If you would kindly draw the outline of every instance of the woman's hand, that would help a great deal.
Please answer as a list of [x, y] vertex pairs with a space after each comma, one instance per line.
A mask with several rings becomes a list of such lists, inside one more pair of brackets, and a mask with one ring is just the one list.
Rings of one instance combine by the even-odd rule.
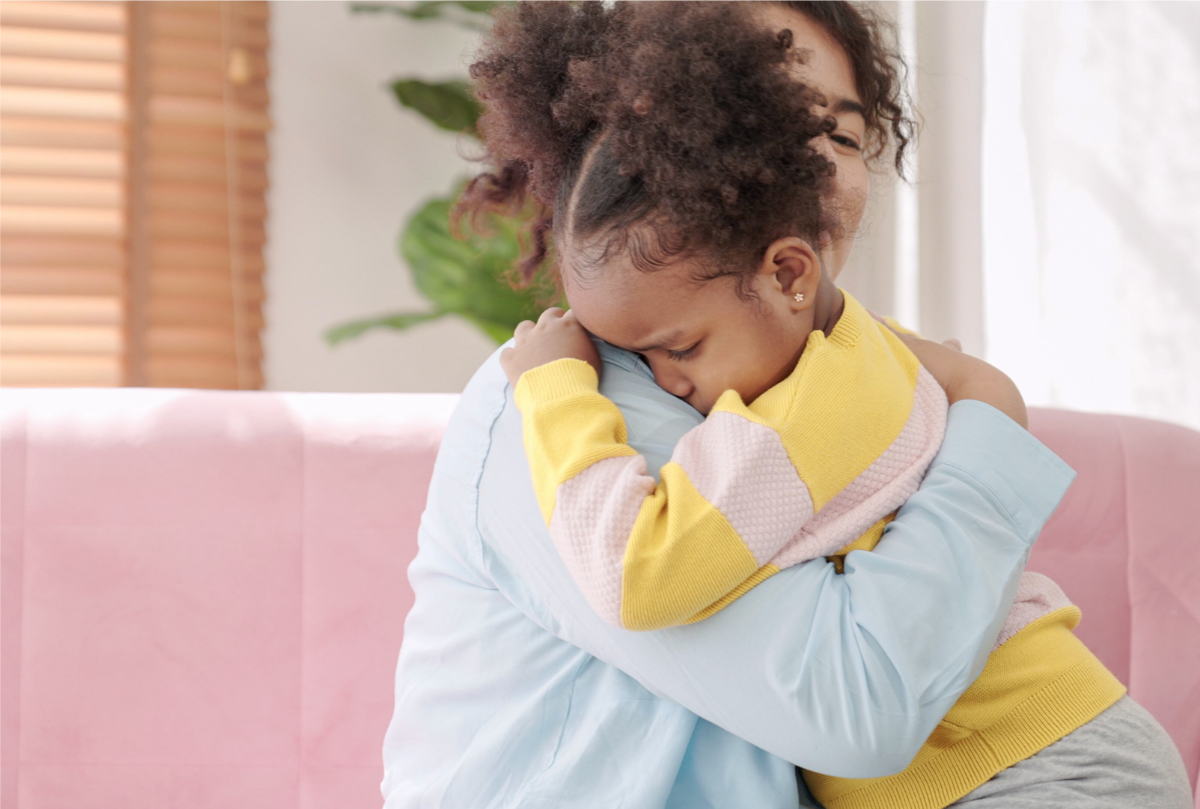
[[945, 390], [950, 404], [967, 399], [983, 401], [1001, 411], [1023, 427], [1028, 428], [1026, 407], [1020, 392], [1010, 378], [994, 367], [979, 359], [963, 353], [957, 340], [949, 340], [941, 344], [894, 331]]
[[522, 374], [537, 367], [563, 358], [576, 358], [590, 363], [600, 374], [600, 358], [590, 337], [572, 312], [553, 307], [543, 312], [536, 324], [531, 321], [523, 321], [517, 326], [514, 335], [516, 344], [502, 352], [500, 361], [511, 385], [515, 388]]

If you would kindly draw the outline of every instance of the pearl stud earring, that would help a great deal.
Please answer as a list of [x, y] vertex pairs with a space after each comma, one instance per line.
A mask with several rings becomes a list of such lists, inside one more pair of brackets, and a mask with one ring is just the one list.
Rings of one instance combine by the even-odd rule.
[[794, 300], [799, 303], [799, 302], [803, 302], [805, 297], [803, 292], [799, 292], [794, 296]]

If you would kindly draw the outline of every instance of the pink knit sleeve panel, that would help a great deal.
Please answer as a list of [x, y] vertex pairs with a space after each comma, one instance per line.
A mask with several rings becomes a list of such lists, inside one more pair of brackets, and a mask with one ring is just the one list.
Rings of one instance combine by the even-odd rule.
[[[797, 528], [813, 515], [812, 501], [775, 430], [731, 413], [718, 411], [679, 440], [671, 461], [680, 467], [699, 494], [721, 513], [761, 566], [793, 536]], [[597, 614], [613, 626], [622, 626], [623, 562], [633, 529], [645, 499], [656, 492], [656, 481], [647, 474], [645, 459], [639, 455], [605, 459], [588, 467], [558, 487], [549, 531], [572, 576]]]
[[899, 436], [877, 460], [831, 500], [793, 536], [770, 563], [782, 568], [835, 553], [863, 534], [875, 523], [897, 509], [916, 492], [944, 437], [948, 407], [945, 392], [923, 365], [918, 372], [912, 411]]
[[765, 564], [795, 535], [796, 527], [811, 519], [813, 504], [809, 491], [791, 462], [778, 432], [734, 413], [718, 411], [679, 440], [671, 460], [680, 466], [700, 495], [720, 512], [747, 546], [760, 566]]
[[1028, 571], [1022, 574], [1013, 604], [998, 637], [994, 648], [998, 648], [1022, 629], [1040, 617], [1072, 604], [1058, 585], [1045, 575]]
[[644, 500], [655, 492], [655, 479], [648, 475], [644, 457], [635, 455], [609, 458], [593, 464], [558, 487], [555, 506], [549, 527], [550, 534], [569, 571], [590, 605], [604, 621], [621, 628], [623, 562], [627, 545]]

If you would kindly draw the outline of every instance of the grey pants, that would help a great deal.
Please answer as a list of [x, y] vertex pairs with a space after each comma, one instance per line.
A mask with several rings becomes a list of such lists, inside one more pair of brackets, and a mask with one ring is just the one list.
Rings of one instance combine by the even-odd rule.
[[1125, 696], [1098, 717], [1033, 756], [1005, 770], [952, 805], [972, 809], [1160, 809], [1192, 809], [1193, 805], [1189, 781], [1179, 752], [1165, 730], [1144, 708]]

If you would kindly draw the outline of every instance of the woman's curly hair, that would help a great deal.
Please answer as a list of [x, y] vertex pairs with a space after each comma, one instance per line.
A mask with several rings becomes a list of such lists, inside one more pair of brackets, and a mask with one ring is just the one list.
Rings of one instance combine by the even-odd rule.
[[905, 87], [907, 67], [895, 47], [896, 36], [893, 26], [868, 6], [825, 0], [773, 0], [780, 5], [803, 14], [821, 26], [846, 52], [854, 72], [856, 89], [866, 111], [865, 122], [868, 135], [867, 159], [877, 160], [890, 153], [896, 173], [904, 177], [904, 155], [916, 136], [917, 128]]
[[[627, 251], [636, 266], [647, 272], [685, 253], [701, 258], [705, 279], [728, 274], [742, 279], [769, 242], [788, 234], [810, 239], [839, 229], [829, 196], [835, 166], [811, 145], [814, 138], [833, 129], [834, 120], [812, 112], [821, 96], [798, 80], [790, 68], [802, 59], [787, 30], [776, 34], [755, 21], [742, 4], [702, 2], [581, 3], [525, 2], [501, 11], [470, 72], [476, 93], [487, 109], [480, 123], [490, 168], [471, 183], [459, 204], [458, 215], [521, 208], [531, 196], [540, 209], [532, 227], [533, 246], [518, 268], [526, 284], [546, 260], [551, 230], [558, 245], [571, 244], [571, 270], [585, 274], [617, 251]], [[867, 82], [883, 105], [867, 123], [881, 132], [886, 147], [893, 81], [885, 76], [883, 91]], [[892, 129], [901, 150], [907, 142], [907, 131]]]

